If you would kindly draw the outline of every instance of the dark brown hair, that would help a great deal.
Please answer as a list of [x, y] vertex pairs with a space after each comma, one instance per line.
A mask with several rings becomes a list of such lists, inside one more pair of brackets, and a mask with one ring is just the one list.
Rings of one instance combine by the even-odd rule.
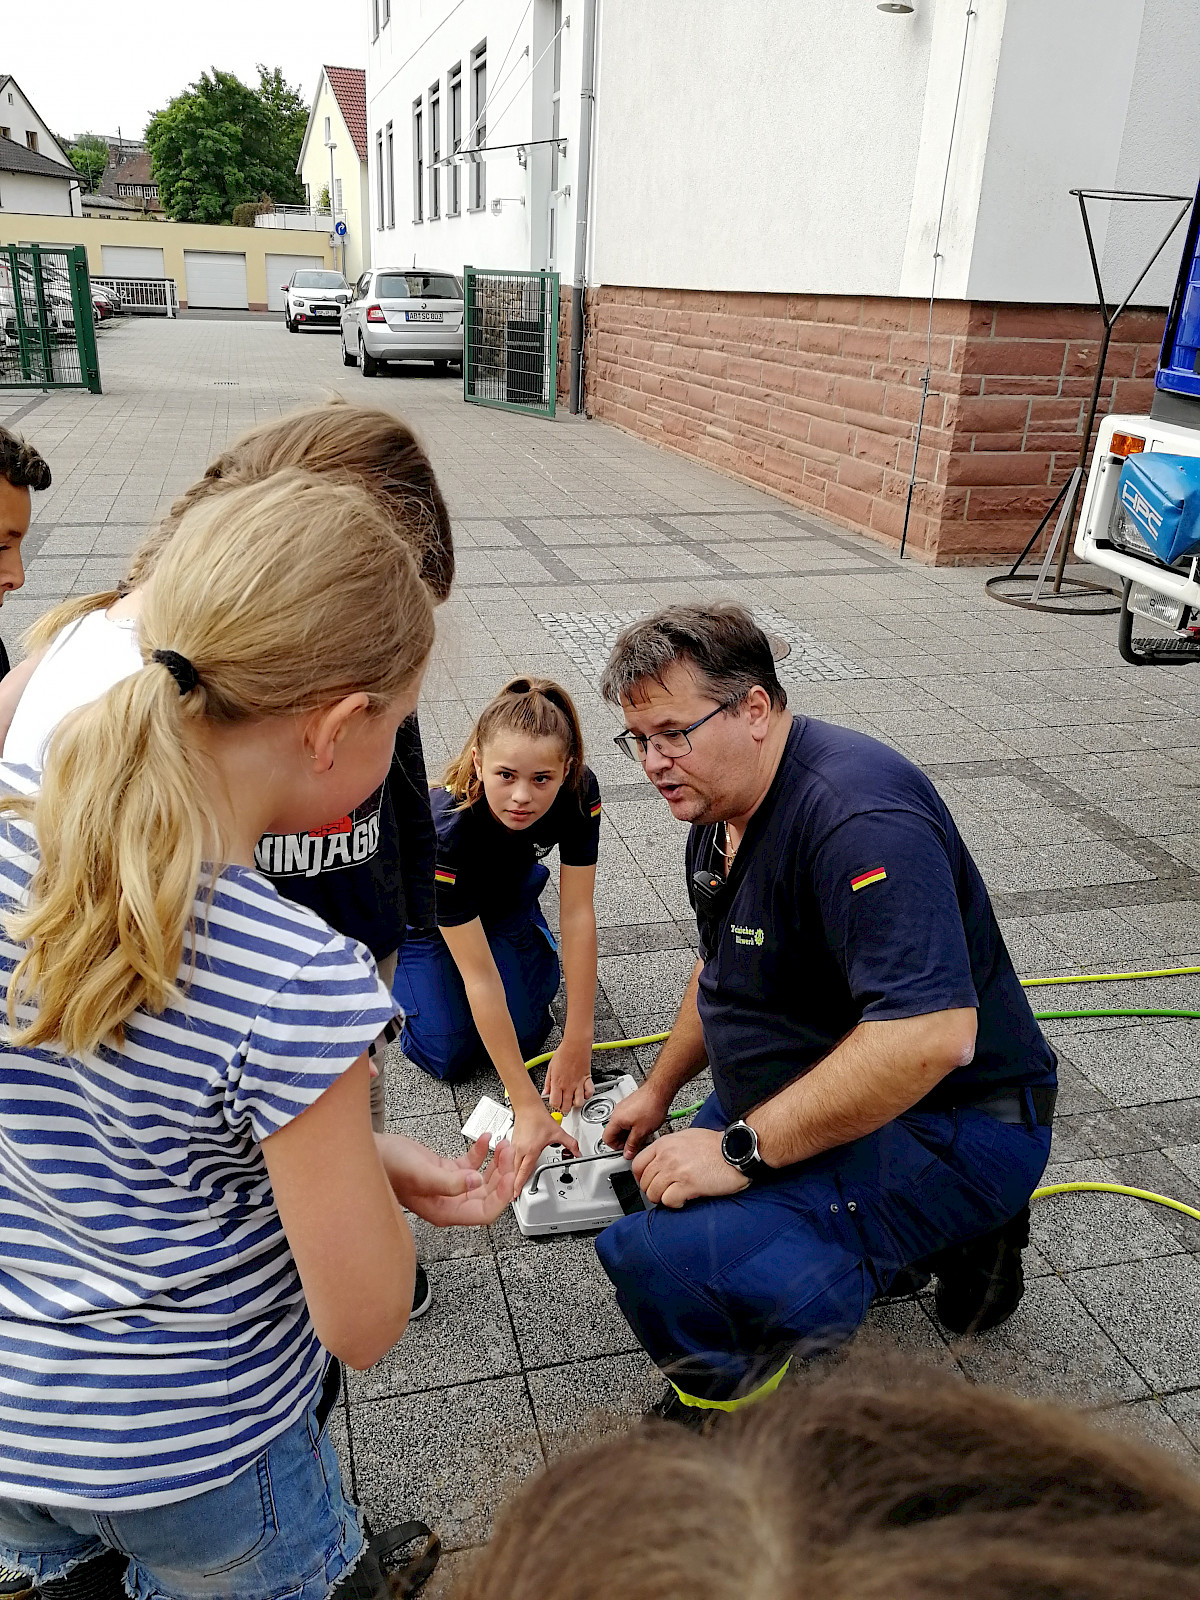
[[243, 434], [210, 464], [201, 478], [174, 501], [167, 515], [135, 550], [126, 579], [114, 590], [63, 602], [39, 619], [25, 636], [28, 648], [42, 647], [79, 616], [108, 607], [123, 595], [147, 582], [186, 511], [220, 490], [264, 481], [279, 471], [295, 468], [364, 487], [380, 504], [401, 533], [436, 604], [448, 597], [456, 568], [449, 515], [427, 455], [407, 425], [387, 410], [335, 401], [310, 406], [260, 424]]
[[475, 770], [473, 752], [482, 755], [488, 741], [499, 731], [512, 731], [534, 738], [555, 738], [562, 747], [566, 768], [564, 787], [579, 792], [584, 764], [583, 737], [576, 708], [568, 692], [553, 680], [526, 676], [513, 679], [504, 686], [480, 714], [459, 756], [448, 765], [442, 778], [447, 789], [466, 806], [473, 805], [483, 793], [483, 785]]
[[628, 625], [618, 635], [601, 680], [602, 695], [614, 705], [637, 698], [638, 686], [649, 680], [661, 683], [665, 673], [674, 662], [691, 667], [714, 700], [731, 707], [741, 702], [754, 687], [763, 687], [776, 710], [786, 708], [787, 696], [778, 678], [768, 638], [745, 608], [732, 602], [707, 605], [672, 605]]
[[15, 488], [25, 487], [38, 491], [45, 490], [51, 486], [52, 479], [49, 465], [35, 448], [16, 435], [0, 425], [0, 478], [4, 478]]
[[453, 1600], [795, 1600], [1187, 1600], [1200, 1595], [1200, 1484], [1160, 1450], [1108, 1433], [1065, 1409], [911, 1369], [864, 1378], [850, 1361], [848, 1372], [819, 1382], [785, 1385], [775, 1396], [698, 1436], [671, 1424], [642, 1428], [563, 1458], [518, 1492], [499, 1517], [494, 1538], [468, 1570]]

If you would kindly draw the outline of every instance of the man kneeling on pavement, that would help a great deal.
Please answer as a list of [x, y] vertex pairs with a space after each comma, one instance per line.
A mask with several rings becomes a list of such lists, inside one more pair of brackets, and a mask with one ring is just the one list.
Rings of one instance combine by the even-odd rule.
[[[671, 606], [623, 630], [606, 668], [602, 691], [626, 719], [617, 744], [642, 766], [676, 818], [691, 824], [685, 865], [701, 950], [672, 1031], [643, 1087], [617, 1105], [604, 1137], [628, 1155], [649, 1209], [626, 1216], [598, 1237], [597, 1250], [631, 1328], [672, 1384], [656, 1410], [684, 1421], [743, 1404], [777, 1385], [792, 1354], [810, 1354], [848, 1339], [876, 1299], [937, 1282], [936, 1315], [955, 1334], [991, 1328], [1012, 1314], [1023, 1293], [1021, 1251], [1028, 1241], [1028, 1202], [1049, 1157], [1057, 1065], [1018, 981], [982, 879], [933, 783], [906, 758], [873, 738], [789, 711], [767, 638], [742, 607]], [[716, 1087], [689, 1128], [649, 1143], [679, 1090], [708, 1064]]]

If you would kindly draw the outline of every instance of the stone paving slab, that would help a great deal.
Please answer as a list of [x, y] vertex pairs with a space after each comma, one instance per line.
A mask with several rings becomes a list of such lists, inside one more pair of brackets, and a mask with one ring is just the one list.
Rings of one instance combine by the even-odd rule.
[[[154, 517], [248, 424], [333, 393], [364, 398], [400, 412], [426, 441], [452, 512], [461, 562], [425, 687], [421, 718], [431, 776], [463, 742], [477, 708], [507, 676], [534, 670], [560, 678], [578, 698], [591, 760], [605, 793], [598, 905], [601, 950], [597, 1037], [637, 1036], [667, 1027], [694, 958], [695, 932], [682, 881], [683, 831], [609, 740], [620, 725], [595, 689], [609, 640], [619, 623], [665, 601], [739, 598], [791, 649], [780, 666], [795, 708], [882, 736], [925, 766], [950, 804], [990, 884], [1017, 967], [1025, 976], [1200, 964], [1200, 672], [1130, 669], [1117, 658], [1114, 620], [1026, 615], [987, 599], [980, 570], [926, 570], [735, 481], [594, 422], [534, 419], [463, 405], [460, 385], [414, 368], [368, 381], [341, 366], [336, 338], [288, 339], [278, 319], [183, 318], [172, 324], [121, 322], [100, 330], [104, 395], [0, 396], [0, 406], [49, 456], [56, 482], [35, 501], [27, 587], [5, 601], [0, 628], [16, 659], [20, 631], [56, 599], [109, 585]], [[523, 1241], [511, 1218], [454, 1236], [416, 1225], [435, 1303], [383, 1363], [352, 1380], [335, 1421], [339, 1447], [356, 1490], [377, 1524], [416, 1514], [438, 1522], [451, 1553], [480, 1543], [505, 1488], [581, 1434], [625, 1425], [656, 1391], [585, 1238]], [[1036, 1208], [1024, 1303], [1008, 1325], [976, 1340], [949, 1341], [937, 1324], [930, 1297], [872, 1312], [866, 1332], [965, 1375], [1097, 1406], [1106, 1424], [1151, 1437], [1195, 1462], [1200, 1451], [1200, 1224], [1120, 1197], [1047, 1200]], [[1101, 1019], [1046, 1024], [1062, 1059], [1059, 1115], [1050, 1178], [1097, 1176], [1200, 1202], [1200, 1094], [1195, 1023]], [[461, 1148], [460, 1121], [496, 1080], [485, 1071], [452, 1088], [424, 1077], [393, 1049], [387, 1096], [389, 1124], [448, 1152]], [[1155, 1007], [1200, 1010], [1200, 981], [1183, 978], [1034, 991], [1038, 1010]], [[464, 1558], [452, 1554], [430, 1593], [436, 1599]], [[652, 1050], [611, 1058], [643, 1073]], [[682, 1092], [681, 1106], [709, 1092], [704, 1079]]]

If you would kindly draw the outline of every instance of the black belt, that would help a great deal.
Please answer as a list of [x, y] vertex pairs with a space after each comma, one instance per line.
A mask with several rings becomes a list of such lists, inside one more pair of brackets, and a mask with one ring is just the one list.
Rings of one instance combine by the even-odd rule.
[[1034, 1086], [1001, 1086], [989, 1092], [985, 1087], [975, 1097], [966, 1088], [935, 1090], [914, 1107], [915, 1111], [943, 1111], [963, 1109], [978, 1110], [1005, 1124], [1029, 1126], [1029, 1107], [1033, 1112], [1033, 1126], [1049, 1127], [1052, 1122], [1057, 1094], [1057, 1085], [1039, 1085]]

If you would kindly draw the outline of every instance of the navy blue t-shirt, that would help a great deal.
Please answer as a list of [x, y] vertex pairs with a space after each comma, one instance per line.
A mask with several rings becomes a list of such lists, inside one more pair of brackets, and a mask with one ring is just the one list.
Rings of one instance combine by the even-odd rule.
[[955, 1008], [976, 1008], [978, 1017], [975, 1059], [943, 1080], [940, 1092], [962, 1088], [964, 1102], [980, 1094], [979, 1084], [1018, 1085], [1052, 1082], [1056, 1059], [1036, 1023], [1008, 955], [984, 884], [941, 797], [927, 777], [899, 753], [869, 737], [818, 720], [796, 717], [771, 788], [747, 827], [719, 903], [711, 908], [695, 893], [691, 875], [702, 868], [722, 872], [719, 825], [692, 827], [687, 849], [688, 886], [699, 925], [702, 965], [697, 1002], [718, 1098], [727, 1116], [740, 1117], [820, 1061], [861, 1021], [899, 1019]]
[[546, 871], [538, 864], [557, 844], [563, 866], [591, 866], [597, 863], [601, 812], [600, 790], [594, 774], [584, 765], [578, 787], [563, 787], [546, 813], [525, 830], [510, 830], [494, 816], [483, 794], [468, 807], [443, 787], [432, 791], [433, 820], [437, 835], [435, 876], [438, 926], [461, 926], [479, 917], [486, 929], [530, 908], [546, 881]]

